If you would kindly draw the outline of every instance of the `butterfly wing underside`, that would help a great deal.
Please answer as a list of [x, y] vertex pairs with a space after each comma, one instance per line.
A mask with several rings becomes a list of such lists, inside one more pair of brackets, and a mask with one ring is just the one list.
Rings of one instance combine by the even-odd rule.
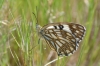
[[84, 26], [77, 24], [72, 23], [68, 25], [70, 26], [69, 27], [72, 33], [75, 37], [78, 43], [82, 40], [85, 34], [86, 28]]
[[49, 25], [45, 28], [43, 29], [41, 33], [44, 38], [49, 46], [56, 51], [59, 56], [63, 56], [63, 55], [67, 56], [74, 53], [75, 51], [76, 50], [77, 50], [78, 45], [80, 41], [81, 41], [84, 34], [85, 29], [84, 28], [84, 27], [78, 24], [71, 23], [73, 24], [69, 23], [71, 24], [55, 24]]

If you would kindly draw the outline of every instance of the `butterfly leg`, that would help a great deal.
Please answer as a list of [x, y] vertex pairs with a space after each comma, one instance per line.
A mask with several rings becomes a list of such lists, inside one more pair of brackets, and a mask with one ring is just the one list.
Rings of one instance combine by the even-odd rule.
[[40, 44], [40, 42], [41, 38], [38, 39], [38, 44]]

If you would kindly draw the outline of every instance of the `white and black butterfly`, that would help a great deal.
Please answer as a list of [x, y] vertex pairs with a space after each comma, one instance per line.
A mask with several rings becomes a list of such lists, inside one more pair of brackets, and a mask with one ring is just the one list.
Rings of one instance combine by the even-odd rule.
[[59, 22], [61, 23], [51, 23], [47, 25], [46, 25], [41, 28], [40, 25], [37, 25], [37, 29], [39, 34], [43, 37], [49, 46], [57, 52], [58, 56], [69, 56], [69, 55], [74, 53], [77, 49], [79, 45], [79, 42], [83, 39], [86, 29], [85, 27], [79, 24], [71, 23], [63, 22]]
[[33, 13], [35, 17], [37, 20], [36, 28], [38, 32], [39, 35], [44, 38], [48, 45], [57, 52], [58, 56], [68, 56], [74, 53], [77, 49], [79, 45], [79, 42], [83, 39], [86, 29], [85, 27], [79, 24], [72, 23], [62, 22], [55, 23], [51, 23], [42, 27], [39, 25], [38, 24], [38, 19], [34, 13]]

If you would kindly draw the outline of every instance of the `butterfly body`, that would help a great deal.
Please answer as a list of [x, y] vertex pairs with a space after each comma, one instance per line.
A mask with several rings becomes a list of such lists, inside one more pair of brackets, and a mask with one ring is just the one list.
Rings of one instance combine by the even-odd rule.
[[37, 27], [38, 25], [37, 29], [38, 27], [37, 31], [38, 30], [40, 35], [44, 38], [49, 46], [57, 52], [58, 56], [67, 56], [74, 53], [75, 51], [75, 49], [76, 51], [79, 45], [79, 42], [82, 40], [85, 33], [85, 29], [86, 31], [85, 27], [84, 27], [81, 25], [73, 23], [69, 23], [63, 22], [61, 23], [51, 23], [42, 27], [41, 29], [38, 24]]

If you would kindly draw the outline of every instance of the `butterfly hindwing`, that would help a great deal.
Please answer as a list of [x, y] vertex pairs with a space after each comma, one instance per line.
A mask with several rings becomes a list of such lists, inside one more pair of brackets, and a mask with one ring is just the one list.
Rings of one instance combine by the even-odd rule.
[[71, 23], [70, 22], [69, 27], [73, 35], [75, 36], [78, 43], [83, 39], [84, 35], [86, 30], [85, 27], [84, 27], [81, 25], [73, 23]]

